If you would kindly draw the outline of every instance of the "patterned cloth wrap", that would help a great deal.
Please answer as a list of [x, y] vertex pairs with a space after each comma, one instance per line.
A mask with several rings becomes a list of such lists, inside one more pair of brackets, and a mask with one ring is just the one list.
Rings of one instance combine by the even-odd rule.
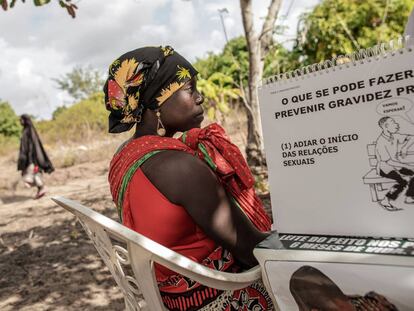
[[198, 73], [193, 66], [170, 46], [163, 47], [147, 47], [141, 48], [125, 53], [113, 62], [109, 67], [108, 78], [104, 86], [106, 110], [110, 111], [109, 120], [109, 132], [114, 133], [118, 133], [130, 130], [137, 123], [139, 123], [143, 112], [146, 109], [156, 110], [173, 94], [187, 82], [197, 75]]

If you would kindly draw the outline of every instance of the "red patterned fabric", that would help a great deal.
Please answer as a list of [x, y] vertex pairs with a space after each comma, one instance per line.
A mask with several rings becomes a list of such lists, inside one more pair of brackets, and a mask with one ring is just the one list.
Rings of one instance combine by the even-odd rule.
[[245, 160], [239, 150], [237, 146], [233, 144], [225, 133], [224, 129], [216, 123], [214, 123], [202, 129], [196, 128], [188, 131], [186, 135], [181, 137], [185, 144], [197, 152], [197, 156], [201, 159], [206, 160], [205, 154], [200, 150], [199, 145], [202, 144], [207, 151], [209, 156], [217, 167], [215, 170], [216, 174], [228, 192], [231, 194], [258, 229], [262, 231], [270, 231], [271, 223], [270, 219], [263, 209], [262, 203], [256, 194], [254, 187], [254, 178]]
[[132, 165], [138, 160], [150, 152], [158, 150], [180, 150], [194, 155], [194, 151], [192, 150], [177, 139], [166, 137], [161, 137], [152, 135], [148, 135], [137, 139], [132, 140], [125, 145], [120, 152], [115, 155], [111, 161], [110, 166], [108, 179], [113, 200], [119, 209], [122, 209], [122, 221], [124, 225], [130, 228], [134, 227], [130, 207], [128, 202], [124, 201], [123, 202], [122, 206], [118, 206], [119, 197], [122, 181], [125, 174]]

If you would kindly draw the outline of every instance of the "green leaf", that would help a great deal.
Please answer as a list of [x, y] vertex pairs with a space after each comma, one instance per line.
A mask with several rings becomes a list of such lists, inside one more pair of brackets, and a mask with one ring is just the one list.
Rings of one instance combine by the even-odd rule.
[[34, 0], [35, 7], [36, 6], [41, 6], [49, 3], [51, 0]]

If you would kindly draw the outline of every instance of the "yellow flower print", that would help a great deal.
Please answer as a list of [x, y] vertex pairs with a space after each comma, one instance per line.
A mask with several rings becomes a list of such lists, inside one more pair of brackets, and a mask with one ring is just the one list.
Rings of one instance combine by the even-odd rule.
[[128, 97], [128, 105], [126, 105], [130, 108], [128, 109], [132, 109], [129, 111], [131, 111], [135, 110], [138, 106], [138, 102], [136, 98], [134, 96], [130, 95]]
[[114, 76], [115, 80], [122, 89], [125, 94], [126, 92], [126, 86], [125, 84], [128, 79], [133, 75], [138, 65], [138, 62], [133, 58], [131, 59], [127, 59], [122, 62], [121, 65], [116, 72]]
[[191, 77], [190, 73], [188, 69], [180, 66], [178, 64], [177, 66], [178, 70], [176, 74], [179, 80], [183, 80], [183, 79], [187, 78], [191, 79]]
[[173, 54], [173, 49], [171, 47], [167, 46], [165, 47], [161, 47], [162, 52], [163, 50], [164, 56], [165, 57]]
[[160, 96], [156, 98], [157, 102], [158, 102], [158, 106], [162, 106], [160, 105], [165, 102], [170, 96], [184, 85], [184, 82], [180, 83], [178, 82], [174, 82], [170, 84], [169, 85], [168, 87], [163, 89], [161, 92]]
[[136, 118], [131, 114], [127, 115], [121, 120], [121, 123], [132, 123], [136, 122]]

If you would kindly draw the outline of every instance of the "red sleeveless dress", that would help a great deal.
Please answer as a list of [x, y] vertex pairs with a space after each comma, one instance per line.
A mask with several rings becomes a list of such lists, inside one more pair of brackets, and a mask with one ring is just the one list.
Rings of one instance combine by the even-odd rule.
[[[199, 263], [215, 250], [217, 246], [215, 242], [206, 236], [202, 230], [196, 225], [190, 216], [183, 207], [172, 203], [156, 188], [139, 168], [132, 178], [129, 184], [129, 190], [123, 199], [129, 201], [133, 223], [131, 229]], [[159, 266], [156, 269], [157, 280], [161, 280], [176, 273]]]

